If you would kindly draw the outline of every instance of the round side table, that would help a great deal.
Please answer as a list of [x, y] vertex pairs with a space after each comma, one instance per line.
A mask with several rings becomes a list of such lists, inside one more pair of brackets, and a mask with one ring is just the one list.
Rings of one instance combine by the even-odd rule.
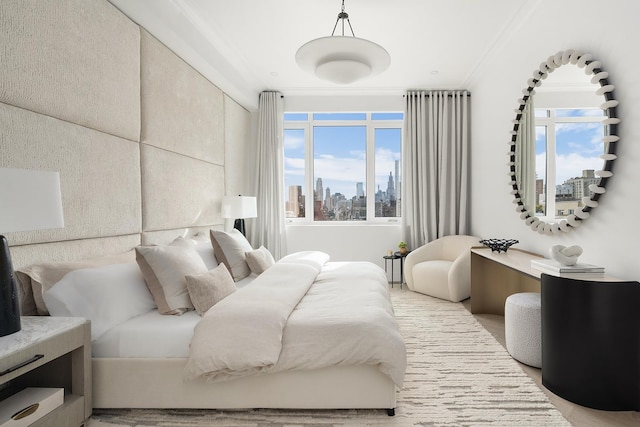
[[[394, 254], [391, 255], [387, 255], [383, 256], [383, 257], [385, 264], [385, 273], [387, 273], [387, 262], [391, 260], [391, 279], [389, 282], [393, 288], [394, 278], [394, 262], [396, 259], [400, 259], [400, 257]], [[402, 287], [402, 282], [401, 285]]]
[[402, 253], [399, 251], [394, 252], [394, 256], [400, 259], [400, 264], [401, 280], [400, 285], [401, 283], [401, 288], [402, 290], [402, 285], [405, 284], [404, 275], [404, 261], [406, 257], [406, 256], [412, 251], [408, 250], [406, 252]]

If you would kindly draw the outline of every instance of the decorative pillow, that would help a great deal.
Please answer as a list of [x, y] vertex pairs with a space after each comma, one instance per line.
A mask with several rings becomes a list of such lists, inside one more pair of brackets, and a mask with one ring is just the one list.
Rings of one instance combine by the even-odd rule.
[[218, 261], [224, 263], [236, 282], [250, 275], [250, 270], [245, 258], [245, 253], [253, 250], [250, 244], [242, 233], [235, 229], [228, 233], [223, 231], [211, 230], [211, 240], [214, 250], [214, 254]]
[[276, 263], [271, 253], [263, 245], [259, 249], [251, 251], [245, 253], [246, 261], [250, 268], [252, 272], [259, 275], [260, 274], [270, 267]]
[[181, 315], [186, 311], [193, 308], [187, 289], [185, 276], [189, 274], [200, 274], [208, 271], [204, 262], [195, 249], [190, 247], [172, 246], [140, 246], [136, 248], [136, 259], [148, 287], [161, 314]]
[[220, 301], [236, 291], [234, 280], [224, 264], [221, 264], [217, 267], [204, 274], [194, 275], [187, 275], [186, 278], [188, 291], [196, 311], [201, 316], [205, 314], [209, 309]]
[[136, 262], [131, 262], [122, 264], [114, 264], [96, 268], [75, 270], [68, 273], [58, 282], [43, 294], [43, 299], [49, 312], [52, 316], [75, 317], [83, 317], [91, 321], [91, 328], [92, 340], [96, 340], [110, 329], [131, 318], [147, 313], [155, 308], [154, 301], [146, 286], [141, 272]]
[[17, 278], [22, 288], [23, 300], [23, 315], [30, 315], [34, 314], [32, 305], [28, 305], [29, 310], [24, 310], [29, 298], [32, 294], [35, 305], [35, 310], [38, 315], [48, 315], [49, 312], [43, 299], [43, 294], [63, 278], [68, 273], [75, 270], [91, 268], [115, 264], [129, 263], [135, 261], [135, 253], [133, 250], [128, 252], [114, 255], [98, 257], [84, 260], [69, 262], [56, 262], [37, 264], [26, 267], [15, 272]]
[[180, 236], [170, 243], [170, 245], [174, 246], [193, 247], [198, 253], [203, 260], [208, 269], [211, 270], [218, 266], [218, 262], [215, 256], [211, 241], [208, 236], [204, 239], [194, 238], [185, 238]]

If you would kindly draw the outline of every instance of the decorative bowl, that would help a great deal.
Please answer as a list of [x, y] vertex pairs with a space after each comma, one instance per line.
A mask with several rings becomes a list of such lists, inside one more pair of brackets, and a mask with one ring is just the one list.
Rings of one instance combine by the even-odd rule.
[[507, 252], [508, 248], [513, 245], [519, 243], [519, 241], [514, 239], [484, 239], [479, 241], [482, 244], [490, 248], [491, 248], [492, 252]]

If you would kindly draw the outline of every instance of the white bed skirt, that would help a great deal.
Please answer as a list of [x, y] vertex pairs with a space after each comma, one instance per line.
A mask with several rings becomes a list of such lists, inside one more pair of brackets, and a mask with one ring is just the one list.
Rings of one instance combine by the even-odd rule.
[[344, 366], [306, 371], [290, 371], [243, 378], [225, 382], [183, 381], [183, 371], [187, 358], [156, 359], [130, 358], [93, 358], [93, 408], [186, 408], [219, 409], [271, 408], [310, 409], [344, 409], [367, 408], [394, 409], [396, 404], [396, 385], [374, 366]]

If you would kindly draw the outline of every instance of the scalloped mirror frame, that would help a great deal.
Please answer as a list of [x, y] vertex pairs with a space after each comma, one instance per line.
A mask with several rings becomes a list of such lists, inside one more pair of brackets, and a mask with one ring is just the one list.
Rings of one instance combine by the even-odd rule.
[[[580, 226], [590, 215], [591, 210], [595, 209], [599, 204], [598, 200], [605, 192], [606, 183], [613, 175], [612, 170], [614, 161], [617, 157], [615, 153], [617, 144], [619, 140], [618, 131], [618, 126], [621, 121], [617, 116], [617, 107], [619, 103], [613, 96], [614, 85], [609, 84], [607, 72], [602, 70], [600, 62], [593, 59], [592, 54], [583, 54], [574, 50], [565, 50], [551, 56], [533, 73], [533, 77], [528, 80], [528, 87], [522, 91], [524, 96], [518, 100], [519, 106], [515, 111], [516, 116], [511, 134], [509, 157], [509, 173], [510, 179], [508, 183], [512, 188], [511, 194], [515, 197], [513, 203], [516, 204], [516, 211], [529, 227], [538, 233], [551, 235], [567, 232]], [[576, 209], [575, 213], [557, 222], [549, 222], [543, 221], [527, 210], [521, 197], [516, 175], [516, 142], [519, 129], [526, 103], [547, 76], [557, 68], [569, 64], [573, 64], [584, 69], [585, 75], [592, 75], [591, 84], [601, 84], [596, 94], [604, 96], [605, 102], [599, 106], [607, 117], [603, 122], [605, 133], [603, 140], [605, 151], [600, 157], [604, 162], [603, 169], [595, 172], [598, 182], [589, 186], [593, 194], [582, 199], [584, 206]]]

